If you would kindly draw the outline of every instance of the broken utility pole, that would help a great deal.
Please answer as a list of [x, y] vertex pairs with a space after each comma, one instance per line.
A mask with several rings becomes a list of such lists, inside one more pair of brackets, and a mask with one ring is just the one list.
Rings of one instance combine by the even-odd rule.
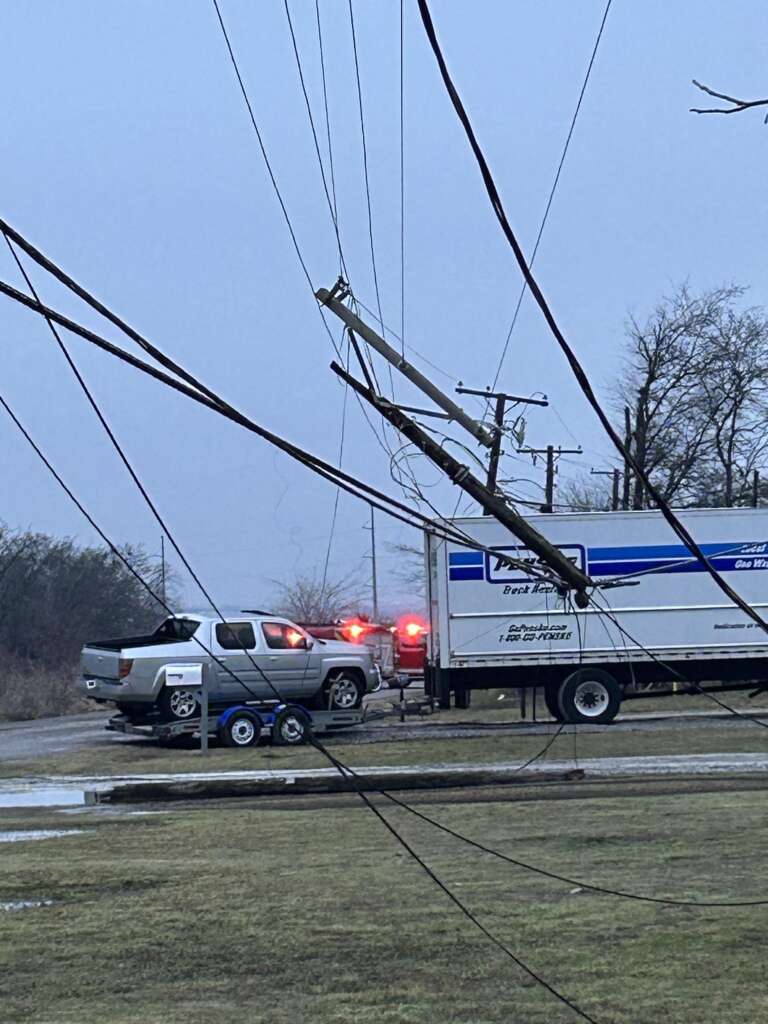
[[486, 447], [491, 447], [494, 440], [493, 432], [470, 416], [405, 359], [403, 355], [391, 346], [349, 309], [343, 303], [342, 299], [349, 294], [348, 287], [340, 280], [332, 291], [322, 288], [315, 293], [318, 301], [330, 309], [356, 334], [378, 352], [455, 421], [461, 425], [481, 443]]
[[582, 454], [582, 448], [572, 449], [566, 449], [559, 446], [548, 445], [545, 449], [517, 448], [518, 453], [535, 455], [546, 455], [546, 463], [545, 501], [539, 510], [544, 513], [552, 513], [554, 508], [554, 493], [555, 459], [564, 454]]
[[493, 398], [496, 402], [494, 414], [495, 434], [490, 452], [488, 473], [486, 486], [491, 492], [496, 493], [496, 486], [498, 466], [501, 450], [503, 428], [507, 401], [516, 404], [529, 404], [546, 407], [549, 403], [545, 396], [541, 399], [521, 397], [500, 392], [468, 388], [461, 385], [455, 388], [457, 393], [483, 397], [489, 400]]
[[500, 522], [546, 565], [558, 575], [566, 585], [575, 590], [574, 601], [582, 609], [589, 604], [587, 589], [593, 586], [592, 580], [503, 500], [493, 493], [462, 464], [445, 450], [442, 446], [396, 406], [353, 377], [334, 361], [331, 366], [334, 372], [368, 402], [405, 437], [413, 443], [455, 483], [475, 499], [486, 510]]

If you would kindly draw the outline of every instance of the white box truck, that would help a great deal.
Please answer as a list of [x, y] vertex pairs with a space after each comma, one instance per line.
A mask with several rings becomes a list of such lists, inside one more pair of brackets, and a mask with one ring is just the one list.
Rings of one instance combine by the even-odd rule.
[[[427, 692], [445, 706], [467, 706], [473, 689], [497, 687], [542, 687], [549, 712], [560, 721], [610, 722], [624, 698], [640, 696], [648, 684], [661, 684], [649, 693], [654, 696], [674, 692], [768, 688], [768, 633], [734, 605], [657, 511], [541, 514], [529, 517], [531, 524], [595, 581], [622, 585], [595, 589], [591, 606], [581, 611], [551, 583], [530, 576], [490, 554], [428, 535], [426, 543], [430, 629], [425, 678]], [[768, 509], [733, 508], [678, 511], [678, 515], [718, 572], [764, 618], [768, 613]], [[541, 569], [538, 559], [494, 518], [453, 519], [451, 524], [482, 545]]]

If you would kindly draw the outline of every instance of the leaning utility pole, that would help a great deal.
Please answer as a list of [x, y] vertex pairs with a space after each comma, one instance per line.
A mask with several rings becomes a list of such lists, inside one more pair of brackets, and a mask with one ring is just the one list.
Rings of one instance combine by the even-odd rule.
[[529, 404], [546, 407], [548, 402], [545, 396], [541, 399], [521, 397], [500, 392], [495, 392], [458, 386], [455, 390], [460, 394], [468, 394], [482, 397], [488, 399], [495, 399], [494, 421], [495, 427], [495, 435], [490, 451], [488, 473], [486, 487], [495, 494], [499, 459], [501, 454], [501, 448], [504, 420], [507, 401], [516, 404]]
[[611, 507], [613, 511], [619, 511], [619, 483], [621, 476], [621, 471], [617, 468], [602, 471], [591, 468], [590, 475], [600, 475], [612, 477], [612, 494]]
[[575, 590], [574, 599], [578, 607], [586, 607], [590, 601], [586, 590], [594, 584], [590, 578], [516, 512], [501, 498], [494, 494], [462, 464], [396, 406], [353, 377], [340, 365], [333, 361], [331, 369], [372, 406], [405, 437], [413, 443], [452, 480], [501, 523], [569, 586]]
[[583, 454], [581, 447], [574, 449], [566, 449], [549, 445], [545, 449], [517, 448], [518, 453], [535, 455], [546, 455], [545, 501], [539, 510], [544, 513], [552, 513], [554, 508], [554, 490], [555, 462], [556, 458], [563, 454]]
[[315, 293], [318, 301], [333, 311], [348, 327], [378, 352], [455, 421], [462, 426], [486, 447], [491, 447], [495, 435], [481, 423], [470, 416], [405, 359], [403, 355], [391, 346], [349, 309], [343, 303], [342, 299], [349, 294], [348, 287], [340, 279], [331, 291], [321, 288]]

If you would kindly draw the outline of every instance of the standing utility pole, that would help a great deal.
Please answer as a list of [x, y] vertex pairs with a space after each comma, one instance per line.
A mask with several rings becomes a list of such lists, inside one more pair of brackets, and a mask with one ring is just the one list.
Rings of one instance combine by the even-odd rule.
[[[622, 510], [629, 510], [630, 501], [631, 471], [628, 459], [625, 457], [624, 464], [622, 502]], [[628, 455], [631, 451], [632, 437], [631, 412], [629, 406], [625, 406], [624, 410], [625, 422], [625, 426], [624, 447]]]
[[502, 499], [493, 493], [451, 454], [397, 407], [354, 378], [340, 365], [334, 362], [330, 365], [334, 372], [370, 404], [405, 437], [412, 442], [456, 484], [460, 487], [501, 523], [569, 586], [575, 590], [574, 600], [578, 607], [586, 607], [590, 601], [586, 590], [594, 585], [590, 578], [576, 566]]
[[545, 449], [517, 448], [518, 453], [537, 455], [546, 455], [545, 501], [539, 510], [544, 513], [552, 513], [554, 506], [554, 487], [555, 465], [556, 458], [563, 454], [582, 454], [582, 448], [572, 449], [563, 449], [559, 445], [556, 449], [553, 445], [548, 445]]
[[378, 623], [379, 616], [378, 607], [377, 575], [376, 558], [375, 528], [374, 509], [371, 504], [370, 511], [371, 549], [372, 573], [372, 600], [373, 604], [372, 613], [374, 623]]
[[611, 509], [615, 511], [619, 510], [619, 483], [621, 476], [621, 472], [617, 467], [610, 471], [601, 471], [590, 468], [590, 475], [600, 475], [612, 477], [612, 490]]
[[522, 397], [499, 392], [468, 388], [459, 385], [455, 390], [460, 394], [469, 394], [495, 400], [494, 422], [495, 428], [495, 434], [490, 451], [488, 473], [486, 486], [492, 493], [496, 492], [498, 465], [501, 452], [502, 437], [507, 401], [516, 404], [529, 404], [546, 407], [548, 403], [545, 395], [542, 399]]
[[752, 489], [752, 507], [757, 508], [759, 504], [759, 473], [757, 469], [753, 470]]
[[166, 596], [166, 566], [165, 559], [164, 536], [165, 535], [161, 534], [161, 591], [162, 601], [164, 605], [167, 603]]

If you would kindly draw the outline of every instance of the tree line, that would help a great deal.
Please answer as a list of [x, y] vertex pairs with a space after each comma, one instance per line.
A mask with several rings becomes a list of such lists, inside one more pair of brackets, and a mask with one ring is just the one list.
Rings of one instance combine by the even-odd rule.
[[[154, 629], [165, 613], [160, 603], [153, 599], [117, 557], [105, 548], [80, 546], [70, 539], [58, 539], [41, 533], [16, 531], [0, 525], [0, 717], [30, 717], [46, 713], [59, 713], [78, 704], [72, 687], [82, 645], [87, 641], [112, 636], [117, 628], [122, 634], [139, 633]], [[157, 594], [163, 587], [163, 571], [158, 559], [139, 546], [124, 546], [125, 556]]]
[[[766, 466], [768, 451], [768, 318], [763, 308], [745, 304], [746, 289], [736, 285], [725, 285], [695, 293], [686, 284], [660, 302], [644, 321], [631, 316], [626, 325], [623, 364], [611, 394], [615, 420], [629, 450], [667, 500], [681, 507], [727, 507], [750, 505], [767, 492]], [[609, 486], [592, 478], [563, 489], [563, 499], [578, 509], [611, 507]], [[621, 506], [639, 510], [649, 507], [649, 499], [641, 480], [622, 465]]]

